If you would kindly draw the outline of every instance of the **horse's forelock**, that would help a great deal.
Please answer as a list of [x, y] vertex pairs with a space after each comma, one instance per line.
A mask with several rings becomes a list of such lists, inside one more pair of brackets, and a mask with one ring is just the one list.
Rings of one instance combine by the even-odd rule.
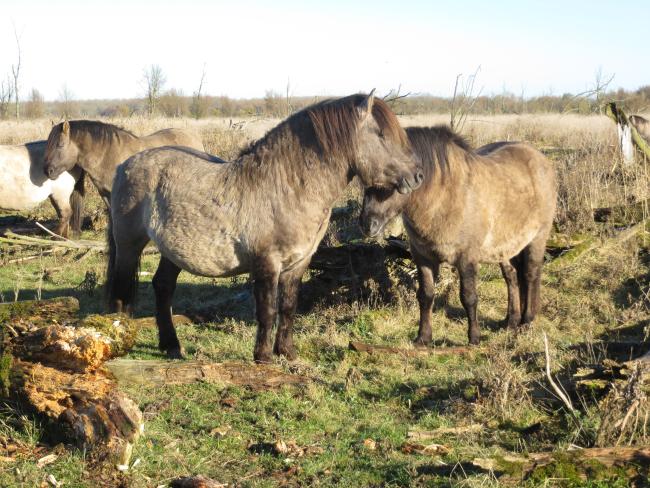
[[372, 114], [381, 131], [383, 132], [384, 137], [405, 148], [409, 147], [410, 143], [406, 133], [399, 122], [398, 118], [385, 101], [379, 99], [375, 99], [372, 108]]

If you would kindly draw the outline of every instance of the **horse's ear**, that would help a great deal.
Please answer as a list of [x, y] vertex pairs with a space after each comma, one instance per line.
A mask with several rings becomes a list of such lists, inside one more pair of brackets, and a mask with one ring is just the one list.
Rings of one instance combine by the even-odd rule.
[[359, 118], [362, 122], [365, 122], [372, 112], [372, 108], [374, 101], [374, 95], [375, 89], [373, 88], [369, 95], [363, 98], [363, 99], [357, 106], [357, 110]]
[[62, 133], [66, 135], [69, 135], [70, 130], [70, 126], [68, 121], [66, 119], [63, 123], [62, 128]]
[[49, 120], [51, 121], [51, 127], [54, 127], [56, 124], [54, 120], [53, 119]]

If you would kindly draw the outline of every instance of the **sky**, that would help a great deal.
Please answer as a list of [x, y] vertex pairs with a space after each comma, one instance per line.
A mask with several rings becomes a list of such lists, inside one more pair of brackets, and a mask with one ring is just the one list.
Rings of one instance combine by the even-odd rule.
[[650, 83], [650, 20], [650, 0], [564, 0], [444, 1], [402, 0], [382, 1], [239, 0], [233, 3], [217, 0], [0, 0], [0, 78], [9, 74], [17, 55], [14, 26], [22, 49], [21, 98], [35, 87], [49, 100], [59, 99], [64, 84], [76, 99], [134, 98], [144, 96], [143, 71], [148, 65], [159, 64], [166, 78], [165, 88], [176, 88], [189, 95], [197, 88], [205, 65], [204, 93], [240, 98], [263, 97], [268, 90], [284, 93], [288, 83], [291, 96], [343, 95], [376, 88], [380, 95], [401, 85], [402, 92], [451, 96], [457, 74], [471, 74], [480, 66], [476, 86], [485, 94], [509, 92], [528, 97], [545, 94], [579, 93], [592, 87], [598, 69], [607, 77], [615, 75], [610, 88], [634, 89]]

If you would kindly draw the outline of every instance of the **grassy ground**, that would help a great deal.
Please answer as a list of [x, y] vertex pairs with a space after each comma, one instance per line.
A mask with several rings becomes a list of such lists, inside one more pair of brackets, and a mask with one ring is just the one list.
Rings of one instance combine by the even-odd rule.
[[[0, 459], [0, 486], [38, 487], [49, 473], [66, 486], [163, 486], [176, 476], [202, 474], [233, 486], [498, 486], [495, 476], [474, 470], [469, 463], [472, 459], [595, 444], [604, 412], [595, 395], [582, 391], [577, 400], [579, 414], [572, 418], [550, 392], [544, 374], [543, 331], [549, 336], [553, 369], [568, 388], [571, 380], [568, 372], [601, 359], [607, 353], [599, 340], [623, 334], [644, 337], [650, 318], [647, 306], [649, 261], [636, 238], [621, 242], [611, 238], [613, 227], [598, 227], [585, 215], [591, 207], [609, 205], [644, 196], [643, 165], [633, 169], [617, 168], [612, 134], [606, 131], [601, 119], [579, 119], [554, 131], [533, 120], [512, 120], [505, 134], [496, 118], [490, 133], [479, 135], [479, 121], [468, 127], [466, 132], [476, 145], [493, 138], [528, 139], [538, 144], [571, 151], [556, 153], [562, 188], [558, 226], [563, 230], [583, 230], [597, 236], [601, 244], [575, 260], [545, 268], [541, 316], [530, 329], [514, 337], [499, 327], [506, 310], [506, 290], [497, 267], [485, 266], [481, 270], [479, 313], [487, 354], [405, 357], [398, 355], [368, 355], [347, 350], [350, 339], [408, 347], [417, 330], [417, 307], [414, 290], [407, 290], [391, 304], [352, 303], [334, 306], [318, 305], [297, 317], [296, 338], [300, 359], [295, 364], [279, 363], [282, 368], [312, 377], [310, 385], [263, 392], [203, 383], [159, 388], [133, 387], [126, 389], [145, 414], [145, 435], [136, 446], [133, 459], [140, 462], [125, 474], [116, 474], [107, 467], [95, 464], [84, 452], [53, 449], [59, 456], [53, 464], [38, 469], [35, 460], [53, 450], [37, 450], [43, 439], [39, 424], [26, 413], [0, 407], [0, 440], [11, 438], [24, 448], [24, 453], [11, 462]], [[255, 331], [250, 290], [245, 276], [234, 280], [210, 280], [181, 273], [175, 300], [175, 312], [204, 317], [199, 324], [178, 326], [179, 335], [189, 358], [217, 361], [251, 359]], [[4, 301], [71, 295], [79, 297], [83, 314], [102, 311], [103, 258], [96, 255], [48, 255], [18, 264], [8, 262], [34, 252], [6, 248], [1, 248], [0, 292]], [[434, 322], [434, 340], [437, 344], [460, 345], [466, 344], [466, 322], [458, 297], [458, 283], [451, 270], [444, 270]], [[404, 453], [407, 431], [476, 424], [485, 426], [478, 432], [442, 436], [432, 441], [450, 448], [446, 455]], [[149, 255], [143, 260], [138, 315], [152, 315], [153, 297], [150, 281], [158, 260]], [[614, 471], [599, 474], [600, 480], [582, 481], [565, 469], [557, 482], [566, 486], [628, 486]], [[154, 329], [143, 330], [129, 358], [159, 358]], [[229, 141], [225, 153], [244, 142], [212, 126], [203, 133], [216, 150], [219, 141]], [[271, 447], [280, 440], [293, 447], [281, 454]], [[648, 443], [641, 425], [632, 441]], [[102, 238], [102, 230], [84, 232], [86, 238]], [[45, 206], [33, 215], [47, 217], [51, 210]], [[548, 480], [530, 480], [529, 486], [548, 485]], [[7, 137], [8, 128], [0, 126], [0, 136]]]

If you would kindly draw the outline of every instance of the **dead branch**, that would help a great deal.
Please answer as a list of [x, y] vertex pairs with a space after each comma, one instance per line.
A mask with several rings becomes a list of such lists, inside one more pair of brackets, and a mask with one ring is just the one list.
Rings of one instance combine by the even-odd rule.
[[559, 387], [553, 379], [551, 375], [550, 358], [548, 342], [547, 336], [545, 332], [543, 332], [543, 336], [545, 348], [546, 366], [546, 375], [549, 382], [551, 386], [558, 396], [563, 402], [567, 408], [571, 413], [575, 415], [575, 409], [572, 404], [570, 400], [563, 390]]

